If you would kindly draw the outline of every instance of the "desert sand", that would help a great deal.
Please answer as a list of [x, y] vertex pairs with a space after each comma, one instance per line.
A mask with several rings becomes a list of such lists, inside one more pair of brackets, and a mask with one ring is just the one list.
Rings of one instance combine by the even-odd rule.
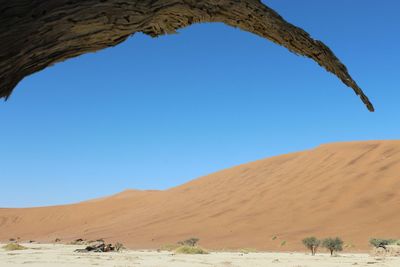
[[[65, 243], [77, 238], [92, 239], [102, 238], [109, 242], [121, 242], [131, 249], [155, 249], [164, 244], [171, 243], [194, 236], [200, 238], [200, 245], [209, 249], [227, 249], [250, 248], [267, 251], [304, 251], [300, 239], [312, 235], [319, 237], [340, 236], [345, 242], [347, 252], [369, 251], [368, 239], [372, 237], [400, 238], [400, 141], [370, 141], [362, 142], [338, 143], [323, 145], [311, 150], [274, 157], [242, 165], [199, 178], [183, 185], [164, 191], [141, 191], [129, 190], [113, 196], [72, 205], [23, 209], [0, 209], [0, 239], [4, 242], [11, 238], [51, 242], [58, 237]], [[269, 262], [273, 259], [275, 254], [265, 254]], [[76, 190], [85, 190], [78, 185]]]
[[315, 256], [311, 256], [304, 253], [251, 253], [245, 254], [237, 252], [215, 252], [205, 255], [181, 255], [168, 252], [144, 251], [124, 251], [120, 253], [88, 253], [82, 254], [72, 252], [78, 248], [83, 248], [81, 246], [42, 244], [22, 244], [31, 248], [27, 250], [7, 252], [0, 249], [0, 267], [15, 267], [19, 266], [42, 267], [79, 267], [94, 266], [127, 267], [133, 266], [142, 267], [184, 267], [188, 266], [195, 267], [213, 266], [218, 267], [263, 267], [267, 266], [282, 267], [331, 267], [370, 266], [395, 267], [400, 266], [400, 258], [377, 258], [371, 257], [366, 254], [342, 254], [336, 257], [332, 257], [327, 254], [319, 254]]

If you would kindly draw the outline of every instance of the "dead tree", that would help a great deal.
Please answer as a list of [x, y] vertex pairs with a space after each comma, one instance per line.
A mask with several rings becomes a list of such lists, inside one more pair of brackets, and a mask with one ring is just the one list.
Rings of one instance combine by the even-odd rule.
[[336, 75], [343, 83], [352, 88], [365, 104], [370, 111], [374, 110], [373, 106], [366, 96], [349, 74], [346, 68], [327, 46], [321, 42], [310, 37], [307, 32], [285, 21], [281, 16], [258, 0], [0, 0], [0, 98], [8, 98], [17, 84], [25, 77], [39, 71], [58, 62], [119, 44], [135, 33], [140, 32], [156, 37], [160, 35], [172, 33], [179, 29], [195, 23], [210, 22], [221, 22], [233, 27], [237, 27], [245, 31], [253, 33], [285, 47], [296, 54], [311, 58], [328, 71]]

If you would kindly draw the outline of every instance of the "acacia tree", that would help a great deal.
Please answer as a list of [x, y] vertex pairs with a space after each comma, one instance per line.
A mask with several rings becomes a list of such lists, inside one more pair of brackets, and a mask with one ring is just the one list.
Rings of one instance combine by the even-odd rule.
[[342, 251], [343, 249], [343, 241], [338, 237], [334, 238], [327, 238], [322, 241], [322, 246], [329, 250], [331, 255], [332, 256], [334, 252]]
[[160, 35], [173, 33], [177, 30], [195, 23], [210, 22], [220, 22], [253, 33], [285, 47], [296, 54], [305, 56], [310, 58], [328, 71], [336, 75], [343, 83], [352, 88], [371, 112], [375, 109], [367, 97], [349, 74], [346, 68], [328, 47], [321, 42], [310, 37], [308, 33], [284, 20], [280, 15], [259, 0], [105, 0], [0, 0], [0, 97], [9, 98], [14, 88], [24, 77], [44, 69], [58, 62], [90, 52], [99, 50], [119, 44], [135, 33], [140, 32], [155, 37]]
[[315, 255], [318, 248], [321, 242], [320, 240], [319, 240], [315, 237], [308, 237], [302, 240], [302, 241], [305, 246], [310, 250], [312, 255], [314, 256]]

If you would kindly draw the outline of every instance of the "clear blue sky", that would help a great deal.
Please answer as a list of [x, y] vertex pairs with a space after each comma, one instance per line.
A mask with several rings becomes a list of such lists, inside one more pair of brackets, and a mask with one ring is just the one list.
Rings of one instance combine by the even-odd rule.
[[398, 139], [400, 135], [399, 44], [400, 0], [306, 0], [302, 1], [282, 0], [264, 1], [275, 9], [289, 21], [307, 30], [312, 36], [325, 42], [348, 67], [354, 78], [369, 96], [376, 106], [376, 113], [370, 113], [348, 87], [308, 59], [296, 56], [285, 49], [251, 34], [219, 24], [201, 24], [182, 30], [179, 34], [152, 39], [139, 33], [119, 46], [70, 60], [28, 77], [16, 89], [9, 101], [0, 103], [1, 135], [2, 144], [0, 151], [0, 207], [16, 207], [61, 204], [74, 202], [115, 193], [128, 188], [145, 189], [165, 189], [224, 168], [274, 155], [311, 148], [327, 142], [380, 139]]

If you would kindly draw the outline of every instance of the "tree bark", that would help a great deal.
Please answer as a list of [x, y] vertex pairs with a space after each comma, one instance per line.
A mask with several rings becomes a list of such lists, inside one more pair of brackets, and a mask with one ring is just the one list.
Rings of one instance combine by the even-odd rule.
[[253, 33], [285, 47], [296, 54], [311, 58], [328, 71], [336, 75], [343, 83], [352, 88], [365, 104], [370, 111], [374, 110], [373, 106], [366, 96], [349, 74], [346, 68], [327, 46], [321, 42], [313, 39], [303, 30], [287, 22], [274, 11], [266, 6], [259, 0], [94, 0], [0, 0], [0, 97], [8, 98], [17, 84], [25, 77], [41, 70], [58, 62], [90, 52], [117, 45], [125, 40], [136, 32], [141, 32], [155, 37], [160, 35], [173, 33], [178, 29], [188, 26], [194, 23], [209, 22], [220, 22]]

